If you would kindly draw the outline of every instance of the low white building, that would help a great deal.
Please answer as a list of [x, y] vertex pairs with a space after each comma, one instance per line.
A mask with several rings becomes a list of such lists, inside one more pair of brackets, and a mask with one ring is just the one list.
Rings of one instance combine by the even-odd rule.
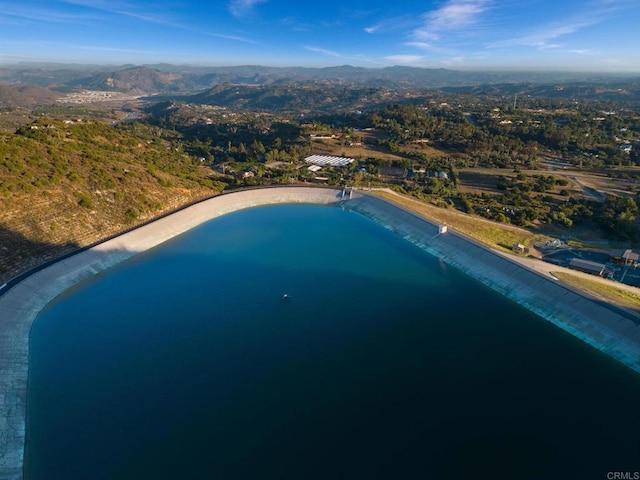
[[324, 166], [345, 166], [355, 162], [355, 159], [346, 157], [341, 157], [318, 155], [313, 155], [306, 158], [305, 162], [323, 167]]

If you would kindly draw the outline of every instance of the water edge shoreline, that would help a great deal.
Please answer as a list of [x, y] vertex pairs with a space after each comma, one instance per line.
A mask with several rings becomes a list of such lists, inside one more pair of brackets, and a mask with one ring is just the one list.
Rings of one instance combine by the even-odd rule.
[[[210, 199], [153, 222], [63, 259], [23, 280], [3, 294], [0, 300], [0, 477], [13, 480], [23, 478], [24, 449], [26, 437], [26, 397], [28, 381], [28, 342], [31, 325], [41, 310], [55, 297], [74, 285], [135, 255], [218, 216], [235, 211], [262, 205], [302, 203], [311, 204], [339, 204], [342, 200], [342, 190], [310, 187], [285, 187], [279, 188], [241, 191]], [[443, 235], [438, 235], [438, 225], [388, 201], [354, 191], [353, 198], [343, 203], [343, 207], [357, 212], [393, 231], [424, 250], [446, 262], [636, 371], [640, 373], [640, 330], [637, 323], [598, 301], [511, 260], [481, 244], [452, 230]]]

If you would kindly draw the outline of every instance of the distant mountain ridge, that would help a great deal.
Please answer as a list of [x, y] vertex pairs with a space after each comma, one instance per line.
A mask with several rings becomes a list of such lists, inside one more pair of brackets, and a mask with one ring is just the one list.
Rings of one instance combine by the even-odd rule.
[[99, 90], [114, 91], [142, 95], [159, 92], [172, 92], [188, 90], [191, 86], [189, 82], [185, 80], [184, 76], [178, 73], [172, 72], [165, 72], [155, 69], [147, 67], [130, 67], [122, 70], [110, 72], [102, 72], [86, 77], [77, 79], [66, 83], [67, 86], [71, 86], [84, 88], [92, 90]]
[[48, 64], [26, 64], [0, 66], [0, 84], [29, 85], [56, 89], [68, 87], [120, 92], [142, 95], [162, 93], [194, 93], [223, 84], [256, 85], [289, 84], [301, 84], [309, 82], [327, 82], [354, 86], [396, 89], [405, 88], [421, 88], [468, 87], [499, 84], [528, 83], [540, 84], [549, 83], [584, 82], [610, 83], [628, 78], [620, 75], [583, 73], [551, 72], [477, 72], [397, 66], [375, 69], [347, 65], [325, 68], [245, 66], [213, 67], [182, 66], [163, 64], [138, 66], [126, 65], [117, 67], [111, 66]]
[[457, 94], [462, 93], [476, 95], [519, 95], [551, 99], [582, 99], [586, 98], [594, 100], [624, 102], [640, 102], [640, 78], [623, 81], [604, 83], [576, 82], [542, 84], [528, 83], [499, 84], [464, 87], [441, 87], [442, 92]]
[[294, 112], [300, 113], [325, 111], [326, 112], [370, 108], [387, 103], [398, 99], [399, 97], [384, 89], [372, 87], [356, 87], [332, 84], [326, 85], [315, 83], [294, 86], [281, 84], [261, 85], [241, 85], [225, 83], [216, 86], [194, 95], [185, 96], [177, 99], [189, 103], [215, 105], [230, 108], [234, 110]]
[[25, 85], [0, 85], [0, 108], [13, 108], [15, 107], [30, 108], [36, 105], [53, 103], [62, 95], [47, 88]]

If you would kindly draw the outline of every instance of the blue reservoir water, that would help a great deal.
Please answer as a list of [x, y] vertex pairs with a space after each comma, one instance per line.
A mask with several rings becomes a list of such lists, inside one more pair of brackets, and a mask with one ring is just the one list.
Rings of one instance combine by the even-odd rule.
[[640, 376], [622, 366], [358, 214], [321, 206], [277, 206], [245, 210], [213, 220], [64, 294], [41, 313], [32, 329], [28, 405], [26, 472], [29, 479], [142, 479], [603, 478], [611, 471], [640, 471]]

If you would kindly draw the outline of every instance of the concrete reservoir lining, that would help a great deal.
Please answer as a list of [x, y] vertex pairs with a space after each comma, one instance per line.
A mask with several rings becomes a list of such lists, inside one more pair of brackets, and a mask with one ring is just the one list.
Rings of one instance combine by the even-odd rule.
[[[90, 277], [207, 221], [227, 213], [256, 206], [275, 204], [336, 204], [344, 199], [341, 190], [306, 187], [283, 187], [236, 192], [220, 196], [197, 204], [69, 257], [31, 275], [0, 297], [0, 478], [8, 480], [22, 479], [26, 428], [26, 402], [28, 375], [28, 346], [30, 329], [39, 312], [59, 294]], [[384, 200], [354, 192], [343, 205], [368, 217], [511, 299], [521, 304], [577, 337], [640, 372], [640, 330], [634, 322], [607, 306], [584, 296], [497, 254], [486, 247], [449, 229], [446, 234], [438, 234], [438, 226]]]

